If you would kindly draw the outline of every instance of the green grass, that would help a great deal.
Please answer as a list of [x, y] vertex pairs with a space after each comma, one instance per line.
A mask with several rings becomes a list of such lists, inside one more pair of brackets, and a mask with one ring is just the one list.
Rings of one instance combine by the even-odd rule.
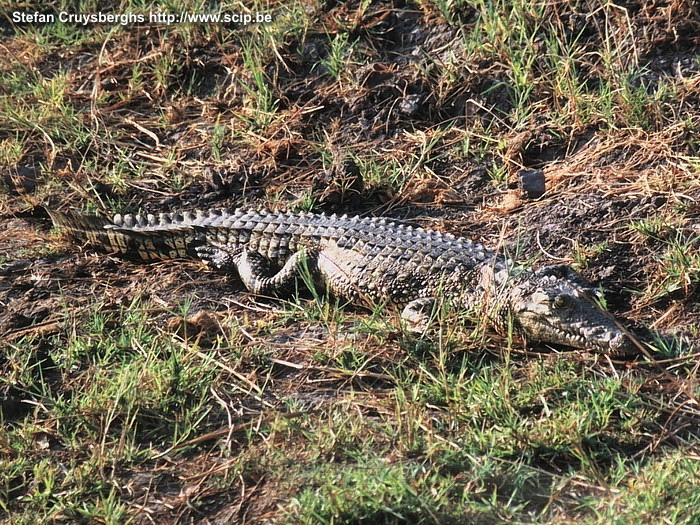
[[[223, 452], [227, 469], [204, 475], [200, 503], [244, 480], [263, 479], [277, 490], [283, 520], [302, 523], [376, 523], [464, 521], [490, 516], [494, 519], [526, 521], [553, 518], [564, 511], [605, 521], [618, 513], [636, 518], [665, 509], [669, 516], [687, 517], [696, 499], [688, 474], [696, 475], [696, 466], [679, 451], [658, 452], [652, 459], [634, 454], [655, 444], [649, 439], [667, 417], [661, 399], [650, 399], [644, 392], [645, 379], [631, 371], [610, 375], [604, 366], [552, 356], [539, 361], [514, 356], [503, 362], [463, 339], [448, 311], [438, 322], [437, 333], [426, 339], [405, 338], [392, 358], [374, 357], [396, 330], [380, 316], [373, 319], [360, 312], [361, 324], [321, 297], [300, 302], [287, 312], [245, 323], [231, 319], [231, 332], [216, 330], [203, 341], [198, 335], [164, 328], [158, 317], [190, 318], [190, 305], [169, 313], [139, 300], [113, 312], [99, 300], [85, 312], [66, 308], [66, 332], [53, 342], [57, 350], [40, 358], [30, 337], [11, 345], [7, 356], [17, 373], [2, 378], [37, 402], [23, 419], [7, 422], [2, 441], [10, 451], [0, 468], [6, 513], [21, 510], [28, 520], [85, 519], [119, 522], [137, 509], [122, 487], [130, 473], [165, 467], [162, 456], [187, 471]], [[333, 398], [310, 392], [308, 400], [284, 393], [284, 382], [274, 370], [279, 351], [271, 352], [263, 342], [281, 331], [306, 326], [322, 326], [334, 349], [323, 351], [324, 337], [293, 358], [323, 383], [335, 385]], [[235, 436], [236, 455], [204, 444], [167, 452], [223, 425], [233, 414], [211, 396], [221, 400], [270, 400], [253, 416], [246, 431]]]
[[644, 294], [651, 301], [656, 301], [681, 290], [687, 293], [696, 287], [700, 281], [700, 252], [699, 247], [700, 237], [687, 231], [684, 227], [688, 220], [687, 211], [679, 210], [672, 213], [659, 213], [631, 223], [630, 229], [640, 234], [643, 240], [654, 243], [657, 249], [656, 266], [655, 272], [650, 276], [649, 282]]
[[[475, 1], [422, 1], [405, 11], [388, 3], [222, 2], [221, 12], [271, 12], [273, 23], [252, 26], [186, 25], [135, 27], [59, 24], [18, 26], [4, 38], [0, 71], [0, 264], [2, 270], [0, 352], [0, 519], [13, 523], [69, 522], [126, 523], [146, 515], [158, 522], [195, 521], [302, 523], [694, 523], [698, 522], [697, 339], [700, 328], [694, 309], [700, 275], [696, 224], [698, 194], [697, 78], [657, 73], [655, 38], [685, 21], [681, 5], [660, 26], [641, 11], [605, 2]], [[307, 274], [291, 299], [254, 299], [238, 293], [234, 281], [185, 263], [139, 266], [70, 246], [48, 233], [40, 207], [112, 212], [264, 203], [279, 208], [389, 214], [431, 227], [473, 235], [519, 259], [545, 263], [553, 245], [582, 272], [623, 290], [625, 322], [651, 330], [649, 348], [658, 363], [608, 360], [606, 356], [525, 346], [511, 326], [499, 332], [489, 326], [487, 309], [458, 313], [443, 303], [435, 311], [435, 322], [421, 334], [409, 333], [390, 304], [357, 309], [314, 288]], [[504, 212], [499, 201], [521, 164], [545, 169], [549, 193], [541, 200]], [[133, 0], [120, 4], [122, 12], [203, 12], [201, 0], [146, 3]], [[26, 1], [26, 10], [95, 12], [97, 2], [45, 6]], [[545, 234], [547, 220], [568, 221], [581, 206], [588, 210], [564, 233]], [[416, 93], [424, 98], [416, 114], [400, 113], [402, 99]], [[600, 227], [590, 202], [609, 202], [609, 224]], [[347, 161], [358, 166], [360, 183], [336, 171]], [[215, 168], [222, 181], [212, 189], [206, 168]], [[464, 200], [443, 204], [448, 189]]]
[[340, 81], [342, 73], [346, 70], [351, 56], [353, 52], [353, 47], [346, 33], [340, 33], [331, 40], [327, 58], [321, 62], [329, 73], [336, 81]]

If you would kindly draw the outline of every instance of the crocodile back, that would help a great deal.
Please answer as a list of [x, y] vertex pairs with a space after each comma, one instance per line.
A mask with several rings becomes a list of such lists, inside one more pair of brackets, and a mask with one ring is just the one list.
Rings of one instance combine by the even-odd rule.
[[386, 218], [365, 218], [320, 214], [238, 209], [231, 211], [221, 210], [140, 215], [116, 215], [112, 222], [98, 217], [50, 212], [55, 225], [65, 229], [73, 236], [112, 253], [143, 261], [184, 257], [197, 257], [196, 247], [214, 243], [223, 244], [232, 249], [244, 247], [280, 267], [295, 253], [303, 249], [320, 255], [327, 268], [337, 267], [338, 281], [329, 283], [334, 290], [346, 296], [366, 295], [391, 297], [397, 302], [409, 301], [418, 296], [435, 294], [447, 279], [450, 285], [446, 290], [456, 292], [474, 284], [473, 268], [496, 255], [471, 240], [398, 223]]

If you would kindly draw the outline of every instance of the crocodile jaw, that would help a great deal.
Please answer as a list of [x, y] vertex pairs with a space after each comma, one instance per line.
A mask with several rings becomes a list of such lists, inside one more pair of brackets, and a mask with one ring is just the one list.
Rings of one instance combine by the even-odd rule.
[[624, 355], [636, 351], [635, 345], [627, 335], [615, 322], [611, 315], [598, 307], [593, 300], [595, 289], [588, 285], [582, 277], [569, 268], [562, 275], [563, 267], [554, 267], [554, 270], [546, 268], [530, 274], [513, 288], [510, 298], [510, 309], [521, 332], [530, 340], [564, 345], [577, 348], [598, 350], [611, 355]]
[[586, 310], [573, 313], [562, 313], [554, 311], [536, 313], [529, 309], [521, 309], [516, 314], [516, 318], [519, 328], [528, 339], [549, 343], [559, 344], [584, 349], [593, 349], [614, 355], [625, 355], [633, 352], [637, 349], [627, 335], [621, 330], [605, 315], [599, 311], [594, 305], [590, 305]]

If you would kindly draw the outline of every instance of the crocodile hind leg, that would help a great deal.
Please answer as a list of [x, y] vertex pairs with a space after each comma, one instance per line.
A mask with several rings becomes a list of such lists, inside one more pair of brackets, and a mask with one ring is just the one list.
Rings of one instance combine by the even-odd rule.
[[231, 271], [235, 269], [246, 288], [253, 293], [263, 295], [279, 294], [289, 290], [299, 275], [299, 265], [308, 257], [304, 251], [296, 252], [291, 256], [280, 270], [272, 274], [270, 267], [269, 260], [257, 253], [240, 247], [234, 248], [221, 243], [211, 242], [207, 245], [197, 247], [196, 250], [201, 260], [214, 268], [225, 271]]

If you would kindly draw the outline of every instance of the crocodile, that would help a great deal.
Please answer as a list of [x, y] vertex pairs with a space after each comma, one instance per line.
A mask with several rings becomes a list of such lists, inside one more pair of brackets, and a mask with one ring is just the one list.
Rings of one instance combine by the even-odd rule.
[[115, 215], [112, 221], [96, 216], [49, 211], [54, 225], [65, 230], [76, 239], [124, 257], [145, 261], [174, 258], [195, 258], [216, 269], [237, 274], [247, 289], [255, 294], [278, 295], [288, 292], [304, 270], [334, 295], [354, 301], [388, 301], [403, 309], [402, 316], [414, 329], [426, 326], [438, 298], [444, 297], [461, 310], [488, 307], [494, 324], [503, 327], [509, 322], [530, 342], [548, 343], [598, 351], [611, 355], [624, 355], [635, 351], [634, 339], [611, 315], [596, 303], [597, 288], [570, 267], [562, 264], [533, 268], [517, 264], [497, 250], [491, 250], [467, 238], [399, 223], [387, 218], [239, 209], [135, 215]]

